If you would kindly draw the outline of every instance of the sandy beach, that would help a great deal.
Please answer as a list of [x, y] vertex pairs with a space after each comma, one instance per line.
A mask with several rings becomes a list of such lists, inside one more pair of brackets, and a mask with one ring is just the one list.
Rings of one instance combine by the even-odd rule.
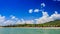
[[60, 29], [60, 27], [0, 27], [1, 28], [21, 28], [28, 29], [26, 28], [31, 29]]

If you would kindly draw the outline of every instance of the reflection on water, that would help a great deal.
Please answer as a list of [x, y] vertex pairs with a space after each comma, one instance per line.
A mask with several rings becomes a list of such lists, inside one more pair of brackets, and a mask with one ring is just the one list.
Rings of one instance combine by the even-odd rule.
[[41, 29], [35, 28], [37, 29], [33, 28], [0, 28], [0, 34], [60, 34], [60, 29]]

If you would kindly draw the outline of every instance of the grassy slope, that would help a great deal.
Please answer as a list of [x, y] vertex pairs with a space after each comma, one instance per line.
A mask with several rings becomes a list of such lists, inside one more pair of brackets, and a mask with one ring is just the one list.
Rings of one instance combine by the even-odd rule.
[[42, 24], [42, 25], [49, 26], [58, 26], [59, 28], [60, 24], [60, 20], [55, 20], [57, 21], [54, 21]]

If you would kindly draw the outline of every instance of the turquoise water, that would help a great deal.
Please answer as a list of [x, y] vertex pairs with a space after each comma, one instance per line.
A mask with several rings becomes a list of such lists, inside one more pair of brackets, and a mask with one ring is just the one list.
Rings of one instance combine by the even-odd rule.
[[32, 28], [0, 28], [0, 34], [60, 34], [60, 29], [44, 29]]

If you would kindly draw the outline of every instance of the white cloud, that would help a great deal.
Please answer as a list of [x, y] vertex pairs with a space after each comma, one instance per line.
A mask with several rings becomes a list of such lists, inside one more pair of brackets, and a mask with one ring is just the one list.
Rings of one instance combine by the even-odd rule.
[[53, 20], [60, 19], [60, 13], [59, 15], [57, 11], [55, 11], [55, 13], [51, 15], [51, 18], [55, 19]]
[[48, 22], [53, 21], [57, 19], [60, 19], [60, 13], [59, 15], [57, 11], [55, 11], [55, 13], [50, 16], [49, 16], [47, 12], [42, 11], [42, 17], [39, 18], [34, 20], [26, 20], [22, 19], [16, 20], [16, 24], [36, 24], [34, 23], [35, 21], [37, 25], [38, 24], [40, 24]]
[[49, 16], [47, 12], [42, 11], [43, 16], [38, 19], [37, 20], [37, 24], [41, 24], [42, 23], [48, 22], [49, 18]]
[[5, 17], [5, 16], [0, 15], [0, 25], [3, 25], [6, 18]]
[[11, 19], [15, 19], [15, 16], [11, 15], [11, 17], [10, 15]]
[[42, 11], [43, 16], [41, 17], [48, 17], [49, 16], [47, 12]]
[[29, 9], [29, 13], [32, 13], [33, 11], [33, 9]]
[[40, 10], [39, 9], [35, 9], [34, 12], [39, 12]]
[[5, 16], [1, 16], [0, 14], [0, 23], [4, 22], [5, 20]]
[[45, 3], [41, 3], [41, 7], [45, 7]]
[[28, 24], [34, 24], [34, 20], [26, 20], [25, 23]]
[[47, 12], [42, 11], [42, 17], [32, 20], [26, 20], [17, 18], [14, 16], [10, 16], [11, 18], [10, 19], [6, 19], [6, 17], [5, 16], [1, 16], [0, 14], [0, 25], [7, 25], [20, 24], [40, 24], [48, 22], [53, 21], [57, 19], [60, 19], [60, 13], [59, 15], [57, 11], [55, 11], [55, 13], [50, 16], [49, 15]]
[[25, 20], [23, 19], [20, 20], [24, 23], [25, 23]]
[[22, 20], [17, 20], [16, 24], [33, 24], [35, 22], [32, 20], [28, 20], [20, 19]]
[[16, 21], [12, 20], [7, 20], [3, 23], [6, 25], [14, 25]]
[[17, 24], [25, 24], [25, 21], [18, 20], [16, 23]]
[[0, 26], [8, 25], [12, 24], [11, 25], [16, 23], [16, 20], [17, 22], [15, 15], [14, 17], [12, 16], [13, 17], [9, 16], [12, 17], [10, 19], [6, 19], [6, 17], [5, 16], [1, 16], [0, 14]]
[[57, 19], [60, 19], [60, 13], [59, 15], [57, 11], [55, 11], [55, 13], [50, 16], [49, 16], [47, 12], [42, 12], [43, 16], [39, 18], [36, 20], [36, 24], [40, 24], [48, 22], [53, 21]]
[[15, 17], [16, 16], [10, 15], [10, 20], [15, 20], [15, 21], [19, 19]]

